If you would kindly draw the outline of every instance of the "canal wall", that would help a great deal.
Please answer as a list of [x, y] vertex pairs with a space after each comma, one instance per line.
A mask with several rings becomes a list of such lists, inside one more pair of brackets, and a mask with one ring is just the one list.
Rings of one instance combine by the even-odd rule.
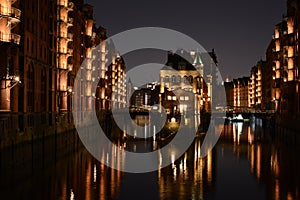
[[[0, 113], [0, 150], [6, 148], [17, 145], [23, 143], [30, 142], [55, 135], [63, 134], [70, 131], [74, 131], [75, 129], [72, 112], [65, 112], [63, 113], [33, 113], [29, 114], [13, 113]], [[101, 110], [96, 113], [101, 124], [106, 124], [107, 118], [111, 112], [107, 110]]]
[[16, 144], [14, 143], [8, 147], [2, 148], [0, 151], [0, 169], [20, 167], [25, 168], [45, 167], [46, 165], [55, 163], [59, 159], [64, 156], [68, 155], [79, 149], [83, 147], [83, 146], [75, 130], [70, 130], [62, 133], [55, 132], [53, 135], [48, 136], [44, 135], [42, 137], [36, 138]]

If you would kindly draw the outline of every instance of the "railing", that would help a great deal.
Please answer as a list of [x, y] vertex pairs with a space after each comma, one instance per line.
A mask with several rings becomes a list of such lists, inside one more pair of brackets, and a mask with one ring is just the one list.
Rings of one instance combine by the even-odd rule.
[[20, 20], [21, 16], [21, 11], [19, 9], [12, 7], [10, 9], [7, 7], [5, 7], [1, 5], [0, 8], [0, 16], [9, 17], [14, 18]]
[[15, 44], [20, 44], [20, 42], [21, 36], [13, 33], [9, 34], [3, 34], [1, 31], [0, 33], [0, 41], [5, 42], [11, 42]]

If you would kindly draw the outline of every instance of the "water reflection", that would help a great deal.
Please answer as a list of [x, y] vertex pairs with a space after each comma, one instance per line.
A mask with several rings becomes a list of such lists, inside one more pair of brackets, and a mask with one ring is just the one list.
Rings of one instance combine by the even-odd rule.
[[[223, 133], [216, 147], [204, 158], [200, 157], [200, 149], [204, 138], [204, 134], [198, 134], [190, 147], [179, 159], [175, 161], [175, 152], [170, 152], [171, 165], [152, 173], [144, 174], [135, 174], [125, 173], [107, 167], [96, 160], [83, 148], [78, 147], [73, 149], [69, 154], [62, 156], [57, 155], [57, 159], [53, 160], [45, 165], [37, 165], [38, 162], [24, 163], [17, 161], [13, 164], [9, 161], [12, 157], [16, 158], [22, 152], [18, 150], [1, 151], [0, 157], [1, 161], [0, 169], [0, 199], [54, 199], [65, 200], [84, 199], [88, 200], [121, 199], [239, 199], [300, 199], [300, 158], [298, 154], [300, 149], [299, 144], [283, 142], [282, 137], [274, 134], [269, 127], [265, 128], [263, 122], [255, 120], [256, 122], [243, 123], [215, 124], [214, 131]], [[154, 150], [159, 147], [159, 140], [142, 140], [133, 146], [130, 141], [118, 140], [117, 147], [139, 152], [141, 147]], [[114, 153], [111, 160], [112, 165], [122, 165], [125, 161], [124, 156]], [[155, 126], [146, 131], [155, 131]], [[102, 155], [101, 159], [107, 159], [107, 155]], [[111, 152], [117, 152], [115, 148]]]

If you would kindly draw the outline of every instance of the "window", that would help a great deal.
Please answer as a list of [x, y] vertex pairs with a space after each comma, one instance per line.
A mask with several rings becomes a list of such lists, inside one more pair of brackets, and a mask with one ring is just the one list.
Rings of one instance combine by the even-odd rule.
[[180, 100], [183, 101], [189, 101], [189, 96], [180, 96]]
[[167, 75], [164, 79], [164, 82], [169, 82], [169, 77]]
[[176, 77], [174, 76], [172, 76], [172, 83], [176, 83]]
[[188, 77], [186, 76], [184, 76], [184, 83], [187, 84], [188, 82]]
[[181, 76], [178, 75], [177, 78], [177, 83], [180, 83], [181, 81]]
[[193, 82], [193, 77], [191, 76], [189, 76], [189, 83], [192, 84]]

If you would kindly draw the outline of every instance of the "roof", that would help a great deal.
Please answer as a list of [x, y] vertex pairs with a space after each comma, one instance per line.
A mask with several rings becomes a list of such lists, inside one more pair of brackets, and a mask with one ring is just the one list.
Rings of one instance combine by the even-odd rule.
[[199, 65], [203, 65], [203, 63], [201, 59], [201, 57], [199, 51], [197, 51], [195, 55], [195, 58], [193, 64], [195, 66]]

